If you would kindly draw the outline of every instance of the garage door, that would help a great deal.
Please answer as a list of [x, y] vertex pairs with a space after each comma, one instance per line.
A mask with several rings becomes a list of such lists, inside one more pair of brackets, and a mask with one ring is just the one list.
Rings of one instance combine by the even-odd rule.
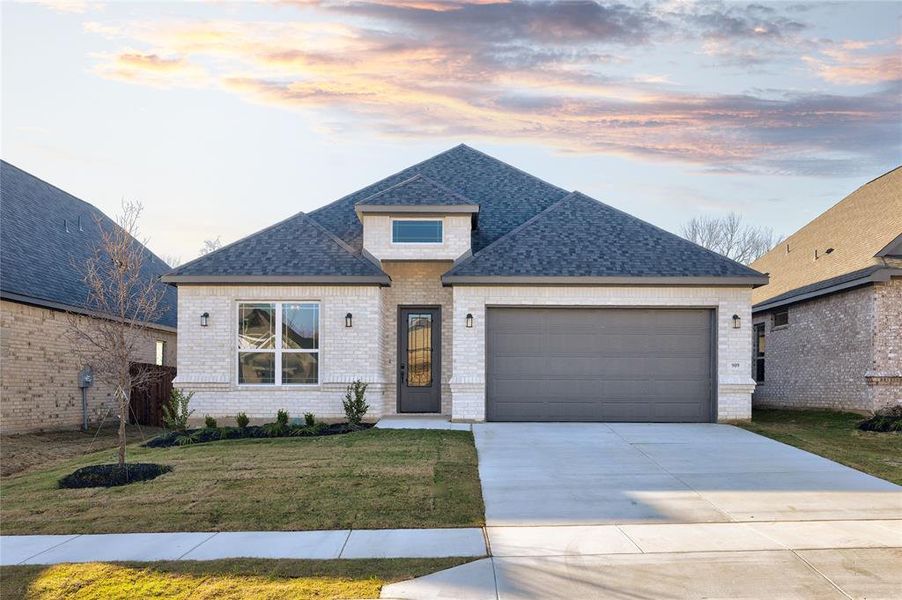
[[622, 421], [645, 422], [707, 422], [713, 419], [712, 311], [699, 309], [541, 308], [489, 308], [487, 316], [487, 419], [493, 421]]

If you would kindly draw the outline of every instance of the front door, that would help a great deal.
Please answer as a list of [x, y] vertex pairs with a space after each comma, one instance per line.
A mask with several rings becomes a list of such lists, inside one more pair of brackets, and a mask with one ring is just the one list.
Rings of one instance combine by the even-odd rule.
[[439, 413], [441, 409], [441, 308], [433, 307], [426, 308], [406, 307], [399, 309], [398, 355], [398, 411], [404, 413]]

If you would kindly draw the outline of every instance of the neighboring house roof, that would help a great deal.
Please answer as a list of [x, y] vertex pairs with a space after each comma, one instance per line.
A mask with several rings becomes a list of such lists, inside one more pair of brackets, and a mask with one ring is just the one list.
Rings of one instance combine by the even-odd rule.
[[884, 258], [891, 258], [894, 252], [899, 252], [899, 237], [902, 232], [902, 167], [898, 167], [862, 186], [796, 232], [751, 265], [754, 269], [770, 274], [770, 283], [753, 291], [753, 302], [759, 304], [791, 291], [873, 266], [884, 264]]
[[834, 293], [872, 283], [889, 281], [891, 277], [902, 277], [902, 268], [889, 267], [882, 265], [874, 265], [860, 270], [848, 273], [789, 291], [757, 304], [753, 305], [753, 312], [760, 312]]
[[304, 213], [300, 213], [263, 230], [172, 270], [162, 280], [173, 283], [256, 282], [265, 283], [343, 283], [387, 285], [391, 280], [378, 266], [355, 251]]
[[359, 252], [362, 244], [362, 225], [355, 211], [355, 204], [377, 193], [420, 174], [425, 176], [463, 196], [479, 206], [479, 226], [473, 233], [471, 250], [475, 253], [566, 195], [567, 191], [465, 145], [461, 144], [377, 182], [310, 213], [310, 217], [334, 233]]
[[[0, 298], [63, 310], [86, 310], [88, 290], [80, 270], [101, 243], [101, 231], [97, 223], [110, 228], [119, 226], [97, 208], [4, 161], [0, 161], [0, 221], [2, 228], [0, 239]], [[177, 307], [176, 292], [171, 287], [161, 284], [163, 291], [163, 315], [154, 323], [166, 327], [176, 327]], [[145, 281], [157, 279], [170, 268], [147, 248], [141, 275]]]
[[665, 283], [672, 278], [688, 284], [687, 279], [698, 278], [700, 283], [756, 285], [766, 283], [766, 277], [750, 268], [733, 261], [575, 191], [480, 252], [458, 263], [443, 278], [444, 283], [541, 283], [544, 278], [553, 278], [554, 282], [567, 282], [567, 278], [573, 278], [573, 283]]

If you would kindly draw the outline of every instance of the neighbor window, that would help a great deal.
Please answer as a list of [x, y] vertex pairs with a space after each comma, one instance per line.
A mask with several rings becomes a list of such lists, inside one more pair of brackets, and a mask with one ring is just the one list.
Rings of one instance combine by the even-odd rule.
[[155, 365], [160, 366], [164, 366], [165, 341], [158, 340], [155, 344]]
[[765, 379], [765, 323], [759, 323], [754, 325], [752, 361], [753, 377], [757, 383], [763, 383]]
[[441, 220], [394, 220], [392, 223], [392, 243], [442, 243], [443, 239], [443, 224]]
[[319, 303], [279, 302], [239, 303], [238, 313], [238, 383], [264, 385], [309, 385], [318, 383], [319, 337]]
[[788, 314], [788, 310], [784, 310], [773, 313], [773, 326], [776, 327], [788, 325], [789, 321]]

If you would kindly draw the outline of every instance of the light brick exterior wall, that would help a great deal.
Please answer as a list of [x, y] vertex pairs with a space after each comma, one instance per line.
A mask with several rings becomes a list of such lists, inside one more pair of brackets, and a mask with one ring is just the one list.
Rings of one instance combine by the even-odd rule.
[[[3, 434], [42, 430], [67, 429], [79, 427], [82, 422], [82, 408], [81, 391], [78, 385], [78, 375], [83, 366], [76, 353], [73, 340], [67, 333], [71, 330], [66, 312], [4, 300], [0, 302], [0, 400], [0, 430]], [[111, 386], [98, 381], [88, 391], [87, 399], [90, 422], [95, 423], [103, 419], [114, 421], [118, 419]], [[153, 329], [139, 361], [154, 363], [156, 351], [155, 342], [159, 340], [166, 342], [164, 364], [168, 366], [176, 366], [176, 333]]]
[[[383, 332], [382, 289], [376, 286], [264, 286], [180, 285], [178, 297], [180, 318], [179, 341], [179, 371], [174, 386], [195, 392], [191, 405], [199, 416], [231, 417], [245, 411], [249, 417], [266, 421], [274, 420], [277, 410], [286, 409], [292, 417], [300, 417], [308, 411], [323, 419], [341, 419], [344, 415], [341, 401], [347, 385], [358, 377], [371, 385], [366, 393], [370, 408], [367, 418], [378, 418], [384, 410]], [[316, 301], [320, 303], [319, 386], [239, 386], [237, 382], [237, 341], [238, 301]], [[207, 327], [200, 327], [200, 315], [206, 311], [210, 315]], [[353, 316], [353, 327], [345, 327], [345, 316], [349, 311]], [[232, 424], [228, 419], [220, 419], [220, 425]]]
[[432, 260], [455, 260], [470, 250], [471, 238], [471, 218], [470, 214], [429, 217], [430, 220], [443, 220], [443, 242], [439, 244], [414, 244], [410, 243], [396, 244], [392, 243], [392, 220], [422, 218], [418, 216], [397, 216], [368, 214], [363, 216], [363, 248], [378, 260], [409, 260], [413, 261]]
[[[751, 376], [751, 331], [750, 288], [646, 287], [541, 287], [519, 286], [457, 286], [452, 288], [454, 305], [453, 339], [452, 415], [455, 420], [485, 420], [485, 340], [486, 306], [578, 306], [683, 307], [710, 308], [715, 309], [717, 326], [717, 414], [720, 421], [743, 420], [751, 417], [751, 396], [754, 386]], [[735, 313], [743, 319], [741, 329], [734, 329], [732, 318]], [[465, 318], [469, 312], [474, 316], [473, 328], [465, 328]]]
[[450, 385], [453, 363], [453, 328], [452, 323], [453, 303], [452, 288], [442, 286], [441, 275], [451, 268], [451, 262], [386, 261], [382, 263], [382, 268], [392, 279], [391, 287], [383, 289], [384, 329], [384, 376], [386, 383], [385, 414], [397, 413], [397, 353], [398, 307], [408, 305], [441, 306], [441, 380], [442, 414], [451, 415], [451, 394]]
[[865, 286], [788, 306], [789, 325], [773, 328], [773, 311], [755, 315], [754, 323], [765, 323], [765, 382], [757, 387], [753, 397], [754, 406], [770, 407], [815, 408], [869, 412], [888, 403], [902, 403], [902, 289], [902, 280], [895, 279], [888, 283]]

